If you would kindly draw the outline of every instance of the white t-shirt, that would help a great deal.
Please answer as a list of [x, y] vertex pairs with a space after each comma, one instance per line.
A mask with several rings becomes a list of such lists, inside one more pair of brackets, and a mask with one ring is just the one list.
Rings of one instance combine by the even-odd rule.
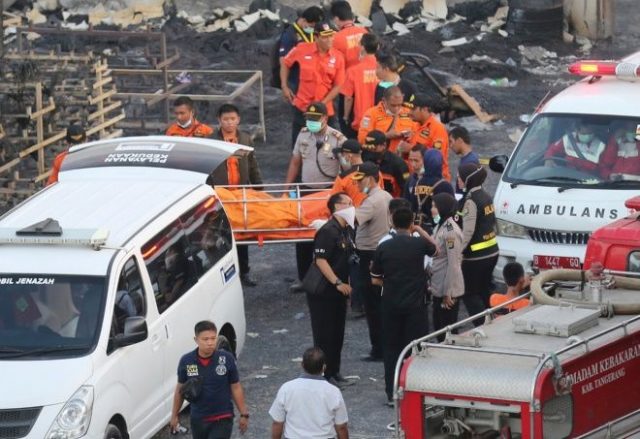
[[341, 393], [339, 389], [326, 381], [323, 377], [319, 376], [304, 375], [299, 378], [287, 382], [281, 386], [271, 407], [269, 413], [273, 420], [277, 422], [284, 422], [284, 437], [288, 439], [323, 439], [336, 437], [335, 426], [347, 423], [348, 419], [346, 407]]

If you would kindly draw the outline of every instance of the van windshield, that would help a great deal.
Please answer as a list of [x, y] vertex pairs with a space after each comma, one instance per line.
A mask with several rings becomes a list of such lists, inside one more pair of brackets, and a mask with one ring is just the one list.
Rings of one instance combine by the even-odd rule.
[[96, 342], [101, 320], [105, 290], [105, 279], [100, 277], [73, 276], [38, 274], [0, 274], [0, 359], [32, 357], [70, 357], [88, 353]]
[[631, 118], [607, 116], [549, 114], [541, 114], [534, 119], [510, 160], [503, 179], [511, 183], [551, 186], [578, 187], [592, 187], [616, 189], [640, 189], [640, 118]]

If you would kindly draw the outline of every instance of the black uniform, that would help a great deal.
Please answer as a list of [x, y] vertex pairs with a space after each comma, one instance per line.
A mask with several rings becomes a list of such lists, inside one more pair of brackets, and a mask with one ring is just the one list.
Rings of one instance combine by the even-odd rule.
[[391, 238], [381, 243], [376, 250], [371, 270], [371, 277], [383, 279], [382, 305], [381, 309], [383, 337], [383, 348], [386, 392], [388, 399], [392, 398], [393, 381], [395, 365], [402, 350], [409, 342], [427, 334], [428, 330], [428, 317], [426, 299], [427, 278], [424, 268], [424, 255], [433, 256], [436, 251], [435, 246], [425, 239], [397, 233]]
[[374, 162], [379, 166], [383, 181], [384, 190], [396, 198], [402, 196], [402, 192], [407, 179], [410, 175], [408, 167], [405, 161], [397, 155], [389, 151], [385, 151], [380, 155], [374, 152], [368, 151], [363, 151], [363, 160]]
[[[474, 231], [471, 240], [463, 252], [462, 268], [465, 286], [464, 303], [470, 315], [476, 314], [489, 307], [489, 298], [492, 287], [492, 274], [498, 259], [499, 251], [496, 236], [496, 222], [494, 205], [491, 196], [478, 186], [471, 190], [465, 198], [464, 205], [471, 201], [476, 206], [477, 212]], [[482, 319], [474, 320], [474, 325], [478, 326], [482, 324]], [[464, 224], [464, 216], [467, 212], [463, 206], [462, 215]]]
[[[326, 365], [325, 376], [328, 379], [340, 373], [341, 354], [344, 338], [344, 333], [348, 298], [339, 292], [334, 285], [328, 284], [321, 294], [306, 294], [309, 307], [314, 345], [322, 349], [326, 356]], [[339, 279], [346, 284], [349, 280], [349, 261], [355, 250], [353, 229], [348, 226], [343, 227], [333, 216], [316, 234], [314, 240], [314, 255], [316, 259], [325, 259]]]

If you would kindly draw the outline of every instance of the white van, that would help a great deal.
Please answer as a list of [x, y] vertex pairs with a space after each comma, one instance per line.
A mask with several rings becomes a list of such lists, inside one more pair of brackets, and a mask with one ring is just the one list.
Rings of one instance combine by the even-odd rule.
[[3, 439], [148, 438], [169, 422], [179, 357], [193, 348], [193, 325], [204, 318], [214, 321], [228, 348], [239, 355], [245, 339], [244, 303], [233, 236], [228, 218], [212, 187], [204, 183], [212, 170], [219, 169], [227, 157], [247, 149], [211, 140], [159, 136], [105, 140], [75, 147], [66, 158], [57, 183], [42, 190], [0, 218], [0, 435]]
[[637, 80], [640, 63], [640, 51], [620, 62], [582, 61], [571, 66], [569, 71], [587, 78], [569, 87], [548, 101], [534, 117], [510, 157], [500, 156], [492, 158], [490, 166], [494, 171], [503, 172], [494, 197], [500, 255], [493, 277], [501, 279], [503, 266], [510, 261], [520, 262], [527, 271], [549, 268], [579, 268], [583, 262], [587, 242], [592, 231], [629, 213], [623, 202], [637, 194], [640, 189], [640, 84]]

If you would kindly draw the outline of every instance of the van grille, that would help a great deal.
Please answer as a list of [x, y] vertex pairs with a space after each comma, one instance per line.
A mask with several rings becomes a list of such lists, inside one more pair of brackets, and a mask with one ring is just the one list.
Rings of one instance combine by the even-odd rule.
[[27, 436], [31, 430], [41, 411], [41, 407], [36, 407], [32, 408], [14, 409], [4, 410], [0, 410], [0, 439], [19, 439]]
[[578, 245], [586, 245], [590, 236], [590, 232], [571, 232], [536, 229], [529, 228], [527, 231], [530, 238], [534, 241], [544, 243]]

